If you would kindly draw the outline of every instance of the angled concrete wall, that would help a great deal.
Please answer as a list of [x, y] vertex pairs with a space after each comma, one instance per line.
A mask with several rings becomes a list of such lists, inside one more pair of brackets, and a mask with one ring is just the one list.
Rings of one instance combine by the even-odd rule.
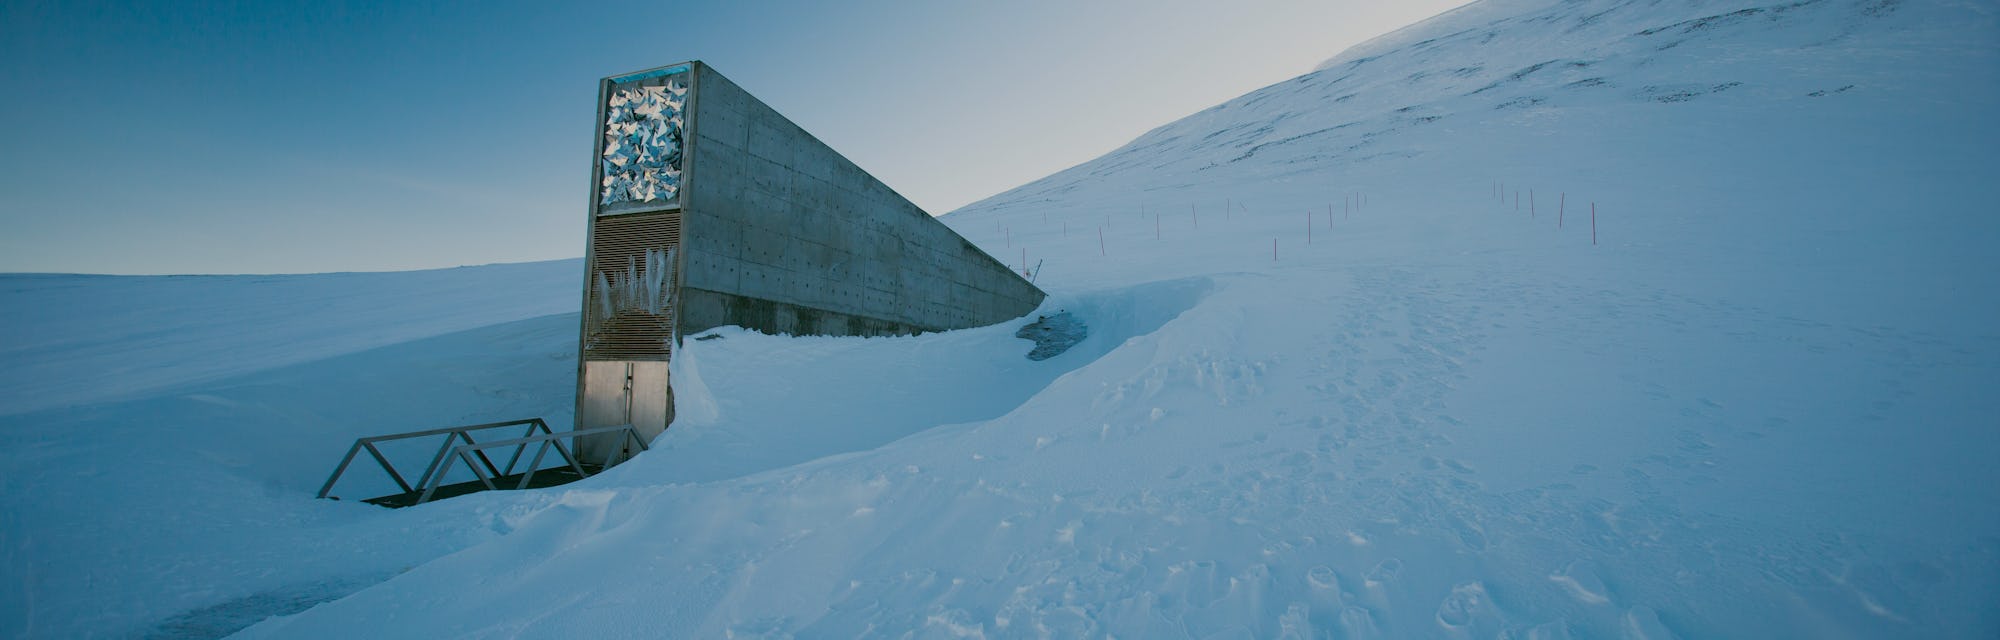
[[[579, 340], [576, 428], [631, 424], [643, 438], [657, 437], [674, 420], [670, 359], [679, 337], [717, 326], [738, 325], [772, 334], [891, 335], [989, 325], [1031, 313], [1046, 294], [718, 73], [697, 61], [601, 79], [590, 200], [583, 320]], [[587, 463], [610, 464], [630, 454], [625, 441], [610, 436], [583, 438], [578, 447]]]
[[715, 326], [738, 325], [770, 333], [846, 335], [881, 335], [984, 326], [1031, 313], [1046, 295], [1029, 282], [711, 68], [696, 61], [688, 150], [679, 321], [683, 336]]

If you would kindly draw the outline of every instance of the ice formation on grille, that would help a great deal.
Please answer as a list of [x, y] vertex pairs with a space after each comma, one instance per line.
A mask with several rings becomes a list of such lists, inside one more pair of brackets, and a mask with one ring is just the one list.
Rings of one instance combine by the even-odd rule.
[[652, 327], [664, 334], [663, 339], [671, 342], [675, 329], [666, 316], [674, 306], [674, 249], [649, 249], [644, 252], [643, 263], [637, 256], [629, 257], [624, 272], [595, 270], [592, 283], [595, 305], [586, 305], [584, 323], [590, 346], [586, 349], [594, 349], [608, 337], [616, 342], [618, 331], [607, 332], [612, 325], [625, 324], [624, 332], [632, 332], [635, 323]]
[[647, 202], [672, 199], [678, 194], [681, 169], [685, 101], [689, 87], [679, 80], [670, 80], [663, 86], [646, 86], [615, 90], [609, 97], [606, 114], [600, 204], [607, 205], [628, 202]]

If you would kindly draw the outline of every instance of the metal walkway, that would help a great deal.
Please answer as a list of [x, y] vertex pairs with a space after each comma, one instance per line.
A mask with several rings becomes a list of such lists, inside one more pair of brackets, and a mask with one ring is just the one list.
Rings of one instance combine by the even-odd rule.
[[[622, 442], [629, 441], [641, 452], [649, 447], [630, 424], [554, 433], [540, 417], [522, 420], [462, 426], [360, 438], [353, 445], [316, 496], [326, 499], [359, 453], [366, 450], [403, 492], [362, 500], [368, 503], [391, 507], [403, 507], [485, 490], [542, 488], [564, 484], [601, 472], [601, 466], [582, 464], [563, 441], [585, 436], [618, 435]], [[383, 442], [443, 436], [443, 442], [415, 483], [408, 482], [376, 445]], [[520, 437], [484, 442], [474, 441], [472, 432], [524, 425], [525, 429]], [[444, 485], [445, 477], [460, 461], [477, 476], [477, 480]], [[496, 465], [487, 450], [513, 448], [504, 466]], [[545, 469], [539, 467], [552, 448], [564, 464]], [[536, 450], [525, 466], [519, 465], [531, 444]]]

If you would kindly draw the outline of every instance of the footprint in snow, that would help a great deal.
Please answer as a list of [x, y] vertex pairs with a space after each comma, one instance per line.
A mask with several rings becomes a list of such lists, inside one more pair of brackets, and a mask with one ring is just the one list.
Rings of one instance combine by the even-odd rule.
[[1551, 580], [1562, 586], [1572, 597], [1586, 604], [1605, 604], [1610, 602], [1608, 590], [1598, 574], [1595, 563], [1588, 560], [1580, 559], [1569, 563], [1560, 570], [1550, 576]]
[[1317, 565], [1308, 570], [1307, 577], [1309, 583], [1315, 590], [1329, 590], [1338, 588], [1338, 577], [1335, 570], [1325, 565]]
[[1488, 545], [1488, 541], [1482, 530], [1473, 522], [1459, 518], [1453, 518], [1449, 524], [1449, 527], [1465, 547], [1473, 551], [1484, 551]]
[[1364, 577], [1369, 586], [1376, 587], [1393, 583], [1399, 576], [1402, 569], [1402, 562], [1396, 558], [1387, 558], [1377, 563]]
[[1449, 596], [1440, 604], [1437, 614], [1437, 619], [1440, 624], [1448, 629], [1456, 629], [1470, 624], [1476, 612], [1483, 607], [1486, 600], [1486, 594], [1481, 583], [1474, 581], [1455, 586]]
[[1671, 640], [1679, 638], [1662, 623], [1654, 610], [1645, 606], [1637, 606], [1628, 609], [1622, 620], [1621, 636], [1627, 640]]

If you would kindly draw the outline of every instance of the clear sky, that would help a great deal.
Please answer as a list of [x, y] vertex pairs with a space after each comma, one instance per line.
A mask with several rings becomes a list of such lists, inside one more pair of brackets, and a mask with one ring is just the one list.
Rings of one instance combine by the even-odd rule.
[[1462, 0], [890, 2], [348, 2], [311, 0], [118, 2], [6, 0], [0, 11], [0, 272], [165, 273], [277, 273], [392, 270], [576, 257], [583, 251], [596, 81], [603, 76], [690, 59], [703, 60], [935, 215], [1101, 155], [1157, 126], [1265, 85], [1292, 78], [1347, 47], [1462, 4]]

